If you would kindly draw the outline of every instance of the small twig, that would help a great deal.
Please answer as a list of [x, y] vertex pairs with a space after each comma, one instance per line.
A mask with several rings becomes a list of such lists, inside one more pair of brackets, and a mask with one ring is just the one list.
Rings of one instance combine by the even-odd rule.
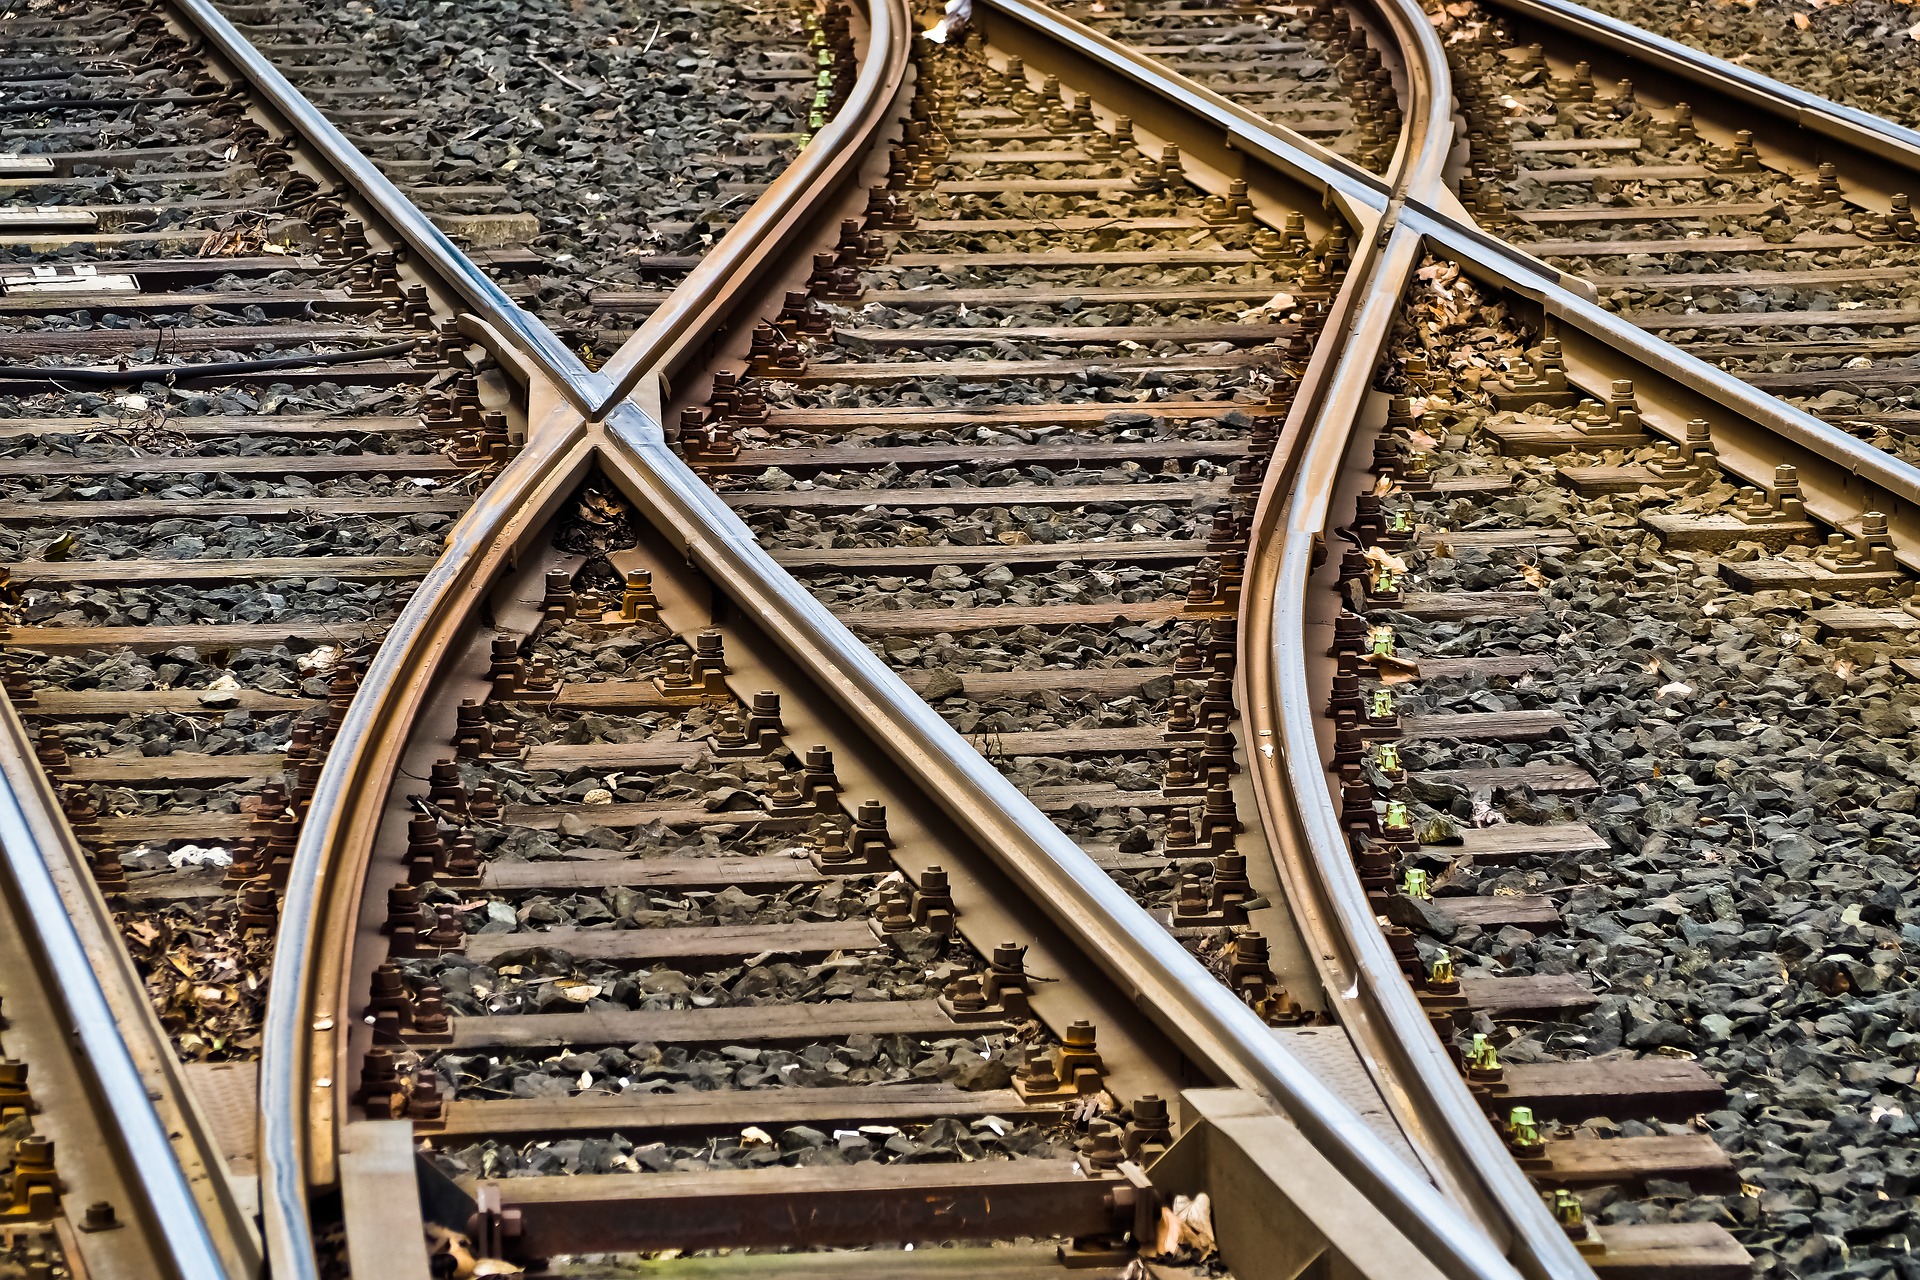
[[573, 89], [583, 97], [591, 99], [599, 94], [599, 88], [590, 88], [560, 71], [540, 57], [530, 57], [530, 61], [564, 84]]

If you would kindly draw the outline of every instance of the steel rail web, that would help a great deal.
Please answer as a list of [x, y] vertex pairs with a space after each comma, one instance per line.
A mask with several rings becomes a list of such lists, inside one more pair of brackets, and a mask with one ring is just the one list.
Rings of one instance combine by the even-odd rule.
[[[59, 851], [53, 834], [64, 820], [17, 715], [8, 703], [0, 713], [0, 855], [7, 890], [35, 938], [51, 1000], [90, 1077], [89, 1090], [106, 1114], [100, 1123], [110, 1142], [117, 1142], [127, 1187], [145, 1198], [137, 1211], [167, 1250], [162, 1262], [176, 1280], [233, 1280], [171, 1142], [169, 1133], [114, 1014], [113, 1007], [53, 872], [54, 858], [77, 859], [71, 848]], [[83, 864], [75, 870], [75, 881], [91, 886], [91, 873]], [[206, 1142], [204, 1133], [182, 1134], [184, 1140]], [[210, 1177], [222, 1178], [217, 1162], [207, 1166]], [[136, 987], [136, 997], [144, 1001], [144, 990]]]

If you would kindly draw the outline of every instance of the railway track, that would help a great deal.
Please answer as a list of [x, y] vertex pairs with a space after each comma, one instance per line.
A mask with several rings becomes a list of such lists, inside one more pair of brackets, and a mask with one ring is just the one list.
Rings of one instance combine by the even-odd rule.
[[[1131, 4], [1112, 11], [981, 0], [967, 25], [894, 9], [794, 11], [823, 72], [806, 149], [663, 288], [593, 294], [599, 370], [578, 361], [580, 292], [539, 248], [459, 252], [492, 188], [440, 142], [391, 127], [406, 83], [368, 85], [339, 28], [266, 6], [168, 10], [45, 6], [12, 18], [23, 213], [7, 285], [14, 430], [7, 776], [37, 852], [119, 983], [105, 991], [174, 1142], [227, 1275], [260, 1247], [237, 1207], [254, 1173], [274, 1273], [427, 1274], [431, 1250], [553, 1270], [584, 1254], [668, 1254], [664, 1270], [1098, 1269], [1476, 1276], [1748, 1275], [1748, 1245], [1814, 1269], [1847, 1257], [1795, 1235], [1805, 1193], [1767, 1153], [1833, 1151], [1774, 1122], [1832, 1111], [1740, 1058], [1675, 969], [1734, 999], [1753, 880], [1725, 866], [1729, 822], [1759, 823], [1796, 793], [1716, 767], [1647, 768], [1694, 690], [1675, 604], [1745, 619], [1745, 638], [1904, 635], [1914, 473], [1889, 435], [1897, 408], [1828, 424], [1839, 388], [1900, 387], [1901, 334], [1870, 303], [1906, 232], [1877, 222], [1908, 170], [1904, 139], [1537, 3], [1448, 13], [1448, 53], [1419, 9]], [[1865, 1026], [1900, 975], [1897, 898], [1779, 981]], [[1902, 1112], [1897, 1074], [1848, 1076], [1874, 1119], [1837, 1128], [1874, 1167]], [[1596, 107], [1572, 65], [1589, 47], [1654, 69]], [[1755, 104], [1795, 119], [1752, 158], [1726, 123]], [[1689, 167], [1626, 179], [1557, 163], [1586, 152]], [[1773, 343], [1670, 346], [1708, 313]], [[1829, 345], [1872, 353], [1838, 368], [1798, 315], [1854, 313]], [[1461, 209], [1445, 189], [1456, 94], [1469, 130]], [[1649, 914], [1597, 886], [1624, 870], [1669, 893]], [[1627, 642], [1655, 657], [1599, 659], [1613, 680], [1571, 677], [1565, 658]], [[1692, 759], [1731, 761], [1747, 728], [1708, 726]], [[1701, 814], [1690, 867], [1655, 804]], [[1899, 670], [1886, 645], [1838, 651], [1872, 680]], [[1892, 1208], [1848, 1244], [1888, 1251]], [[1842, 861], [1790, 865], [1850, 893]], [[1623, 597], [1664, 626], [1619, 635]], [[360, 152], [327, 116], [383, 130]], [[1859, 856], [1899, 860], [1885, 821]], [[1498, 24], [1545, 28], [1544, 56]], [[1588, 268], [1636, 244], [1618, 280]], [[278, 72], [247, 36], [280, 40]]]
[[[1911, 168], [1887, 172], [1883, 160], [1833, 149], [1815, 166], [1794, 146], [1760, 148], [1732, 115], [1709, 108], [1698, 124], [1687, 102], [1667, 100], [1690, 89], [1657, 78], [1647, 95], [1627, 77], [1634, 68], [1604, 48], [1487, 13], [1480, 22], [1455, 20], [1454, 71], [1463, 93], [1473, 172], [1461, 195], [1483, 220], [1589, 285], [1610, 309], [1710, 363], [1910, 461], [1911, 381], [1904, 369], [1911, 318], [1895, 283], [1910, 257], [1907, 207]], [[1601, 58], [1600, 85], [1588, 56]]]
[[[327, 11], [277, 4], [239, 4], [223, 10], [403, 191], [461, 243], [491, 250], [483, 265], [569, 344], [597, 359], [610, 354], [791, 159], [809, 135], [837, 110], [851, 84], [852, 58], [844, 9], [776, 6], [763, 11], [725, 5], [663, 8], [652, 18], [613, 8], [479, 9], [464, 14], [460, 33], [424, 40], [420, 16], [401, 8]], [[462, 56], [461, 39], [485, 55]]]

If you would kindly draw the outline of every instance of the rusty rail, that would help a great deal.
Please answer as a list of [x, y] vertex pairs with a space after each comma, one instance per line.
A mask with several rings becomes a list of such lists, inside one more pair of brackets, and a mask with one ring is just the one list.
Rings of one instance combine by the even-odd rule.
[[[1469, 1221], [1408, 1170], [1221, 989], [1117, 891], [1109, 879], [756, 546], [746, 529], [665, 446], [659, 423], [629, 400], [703, 339], [748, 281], [769, 272], [787, 232], [803, 222], [810, 194], [844, 184], [857, 171], [861, 147], [882, 128], [897, 84], [883, 67], [908, 37], [904, 14], [886, 0], [872, 3], [872, 38], [852, 102], [599, 377], [539, 364], [569, 405], [549, 416], [486, 500], [461, 520], [447, 555], [398, 620], [327, 763], [283, 915], [281, 964], [267, 1023], [263, 1199], [276, 1275], [314, 1275], [305, 1215], [307, 1186], [331, 1177], [332, 1087], [341, 1050], [340, 915], [356, 902], [372, 825], [384, 803], [400, 731], [511, 542], [539, 518], [600, 447], [617, 452], [659, 526], [681, 535], [698, 565], [738, 593], [913, 775], [927, 783], [962, 821], [1195, 1055], [1229, 1079], [1275, 1096], [1356, 1184], [1385, 1203], [1455, 1276], [1513, 1274]], [[1281, 443], [1294, 452], [1262, 500], [1262, 524], [1280, 549], [1269, 598], [1282, 613], [1247, 618], [1266, 635], [1278, 673], [1259, 684], [1271, 702], [1298, 712], [1307, 705], [1289, 604], [1302, 596], [1313, 533], [1323, 526], [1331, 481], [1407, 272], [1429, 242], [1535, 298], [1573, 326], [1697, 381], [1707, 396], [1758, 411], [1767, 398], [1633, 330], [1629, 335], [1554, 272], [1439, 211], [1447, 77], [1431, 32], [1411, 3], [1382, 7], [1379, 18], [1399, 34], [1428, 143], [1402, 145], [1392, 185], [1362, 172], [1146, 61], [1026, 0], [981, 0], [1054, 39], [1075, 38], [1080, 52], [1225, 135], [1225, 147], [1335, 193], [1371, 231], [1347, 301], [1347, 351], [1327, 350], [1316, 385]], [[1501, 1170], [1511, 1168], [1501, 1148], [1472, 1140], [1453, 1101], [1427, 1124], [1458, 1130], [1432, 1139], [1435, 1176], [1462, 1196], [1531, 1275], [1576, 1275], [1585, 1270], [1553, 1226], [1555, 1249]], [[1310, 728], [1295, 714], [1258, 742], [1287, 749], [1268, 804], [1292, 807], [1316, 867], [1352, 873], [1325, 848], [1328, 801]], [[1765, 420], [1898, 492], [1920, 495], [1920, 473], [1774, 401]], [[1354, 944], [1378, 986], [1375, 1041], [1393, 1034], [1411, 997], [1395, 970], [1380, 971], [1364, 940]], [[1342, 909], [1327, 913], [1327, 927], [1367, 936], [1372, 924]], [[1430, 1056], [1399, 1068], [1424, 1081], [1438, 1066]], [[1423, 1104], [1402, 1099], [1403, 1122]]]
[[[540, 359], [545, 344], [559, 340], [512, 304], [484, 307], [479, 319], [524, 356], [559, 404], [542, 422], [531, 425], [526, 446], [450, 533], [444, 554], [390, 628], [327, 758], [291, 870], [276, 941], [275, 973], [262, 1039], [260, 1162], [261, 1208], [269, 1266], [278, 1280], [317, 1280], [319, 1273], [309, 1218], [308, 1189], [337, 1181], [344, 1110], [336, 1086], [347, 1068], [347, 985], [356, 915], [369, 857], [407, 732], [433, 680], [521, 537], [538, 528], [591, 461], [598, 432], [588, 421], [620, 403], [607, 377], [587, 372], [577, 359]], [[838, 153], [865, 142], [865, 136], [836, 126], [853, 118], [874, 129], [904, 67], [904, 31], [892, 27], [893, 9], [878, 0], [870, 10], [874, 33], [855, 89], [836, 121], [815, 138], [799, 159], [813, 172], [839, 172]], [[732, 228], [711, 257], [732, 263], [764, 254], [780, 220], [751, 214]], [[456, 281], [492, 283], [435, 229], [425, 240]], [[684, 304], [668, 308], [679, 319], [651, 324], [641, 334], [671, 349], [697, 319]], [[292, 123], [327, 122], [281, 77], [278, 84]], [[695, 272], [693, 281], [712, 300], [715, 271]], [[539, 341], [514, 340], [523, 326]]]
[[515, 353], [541, 371], [565, 397], [583, 411], [606, 400], [605, 380], [590, 372], [565, 342], [521, 308], [423, 213], [208, 0], [168, 0], [185, 23], [199, 33], [223, 63], [247, 83], [255, 101], [277, 115], [381, 223], [403, 239], [417, 257], [415, 264], [473, 309], [508, 342]]
[[[72, 1061], [94, 1106], [108, 1151], [86, 1153], [114, 1164], [137, 1203], [118, 1206], [150, 1255], [142, 1264], [161, 1266], [170, 1280], [237, 1280], [258, 1270], [258, 1240], [222, 1169], [219, 1145], [204, 1119], [92, 875], [86, 856], [65, 821], [57, 795], [35, 756], [28, 733], [9, 701], [0, 698], [0, 887], [39, 967], [38, 979], [72, 1048]], [[31, 1060], [9, 1034], [10, 1052]], [[130, 1256], [125, 1243], [114, 1256]]]

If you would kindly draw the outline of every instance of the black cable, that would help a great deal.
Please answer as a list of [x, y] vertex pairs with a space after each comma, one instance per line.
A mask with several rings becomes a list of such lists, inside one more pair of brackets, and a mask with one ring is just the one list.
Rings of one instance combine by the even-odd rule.
[[0, 366], [0, 379], [22, 381], [75, 382], [92, 385], [131, 385], [185, 375], [190, 377], [231, 376], [293, 367], [358, 363], [412, 353], [418, 348], [416, 340], [348, 351], [274, 357], [206, 364], [191, 364], [118, 369]]

